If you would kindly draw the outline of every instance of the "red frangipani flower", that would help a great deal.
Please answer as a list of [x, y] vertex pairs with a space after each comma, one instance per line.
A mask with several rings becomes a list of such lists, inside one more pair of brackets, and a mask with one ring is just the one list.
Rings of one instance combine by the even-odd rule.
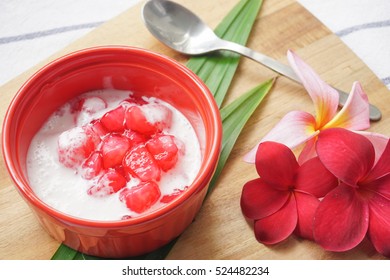
[[299, 167], [299, 165], [292, 151], [286, 146], [282, 144], [274, 142], [264, 142], [259, 145], [256, 155], [255, 164], [260, 178], [247, 182], [243, 187], [241, 199], [241, 206], [243, 214], [248, 218], [255, 220], [254, 225], [255, 235], [258, 241], [267, 244], [275, 244], [287, 238], [294, 232], [300, 236], [309, 239], [313, 239], [312, 223], [314, 215], [319, 203], [319, 199], [329, 192], [332, 189], [338, 185], [337, 179], [323, 166], [318, 157], [312, 158]]
[[[314, 70], [290, 50], [287, 55], [289, 62], [311, 97], [315, 108], [314, 115], [301, 111], [290, 111], [244, 158], [246, 162], [255, 163], [260, 178], [250, 181], [244, 185], [241, 198], [242, 213], [248, 218], [254, 220], [255, 237], [262, 243], [273, 244], [284, 240], [294, 232], [303, 238], [312, 239], [328, 251], [344, 251], [355, 248], [367, 235], [378, 252], [390, 258], [390, 139], [382, 134], [365, 131], [370, 126], [368, 100], [367, 96], [358, 82], [354, 83], [346, 103], [341, 110], [337, 111], [339, 97], [337, 91], [325, 83]], [[298, 147], [303, 148], [297, 161], [291, 149]]]
[[319, 205], [314, 218], [314, 235], [315, 241], [327, 250], [336, 251], [343, 251], [351, 249], [360, 243], [367, 235], [378, 252], [390, 258], [390, 140], [379, 159], [375, 161], [375, 151], [371, 142], [365, 137], [347, 130], [338, 128], [324, 130], [319, 134], [316, 148], [318, 156], [327, 169], [340, 180], [340, 184], [326, 195]]

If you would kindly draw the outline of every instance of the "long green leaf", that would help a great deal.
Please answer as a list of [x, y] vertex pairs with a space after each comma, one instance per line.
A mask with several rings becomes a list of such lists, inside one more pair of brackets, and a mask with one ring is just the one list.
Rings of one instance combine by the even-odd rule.
[[78, 252], [70, 248], [63, 244], [61, 244], [51, 259], [54, 260], [73, 260], [78, 253]]
[[225, 107], [220, 110], [223, 126], [223, 135], [222, 148], [219, 161], [214, 175], [210, 183], [208, 193], [214, 188], [216, 180], [218, 179], [235, 143], [247, 121], [273, 86], [274, 79], [270, 79], [254, 88], [245, 94], [241, 96]]
[[89, 256], [75, 250], [74, 250], [63, 244], [61, 244], [55, 253], [52, 257], [51, 260], [96, 260], [100, 258], [98, 258], [93, 256]]
[[[193, 57], [187, 62], [187, 66], [204, 81], [212, 93], [219, 107], [223, 102], [234, 75], [238, 66], [240, 57], [235, 54], [227, 52], [220, 52], [213, 55]], [[222, 116], [230, 112], [223, 123], [224, 129], [224, 136], [223, 140], [222, 151], [216, 173], [213, 178], [211, 186], [213, 186], [220, 173], [243, 126], [252, 113], [252, 111], [247, 111], [246, 106], [239, 104], [247, 104], [246, 100], [255, 96], [260, 99], [257, 101], [248, 101], [258, 105], [261, 101], [266, 93], [259, 86], [238, 99], [221, 111]], [[229, 13], [215, 29], [215, 33], [222, 38], [228, 40], [245, 45], [255, 20], [262, 5], [263, 0], [241, 0]], [[54, 254], [51, 260], [64, 260], [99, 259], [78, 252], [62, 244]], [[138, 258], [140, 259], [164, 259], [172, 248], [176, 240], [175, 240], [155, 251]], [[233, 130], [229, 128], [236, 121], [241, 129]], [[244, 115], [239, 112], [243, 111]], [[254, 93], [259, 93], [258, 96]]]

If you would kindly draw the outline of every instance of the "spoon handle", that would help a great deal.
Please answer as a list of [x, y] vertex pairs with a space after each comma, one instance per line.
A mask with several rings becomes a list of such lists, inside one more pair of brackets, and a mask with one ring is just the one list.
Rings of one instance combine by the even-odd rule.
[[[251, 49], [236, 43], [228, 41], [222, 40], [220, 47], [222, 49], [232, 51], [239, 54], [243, 55], [259, 63], [280, 74], [300, 84], [302, 83], [291, 67], [280, 62], [263, 54], [256, 52]], [[375, 106], [369, 103], [369, 115], [371, 121], [379, 121], [381, 118], [381, 111]], [[338, 89], [336, 89], [339, 93], [339, 105], [343, 106], [347, 100], [348, 94]]]

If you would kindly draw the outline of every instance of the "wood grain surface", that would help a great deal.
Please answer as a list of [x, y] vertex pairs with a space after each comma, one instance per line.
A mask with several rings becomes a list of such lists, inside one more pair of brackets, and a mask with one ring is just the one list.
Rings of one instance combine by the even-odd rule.
[[[257, 176], [254, 166], [243, 162], [242, 158], [257, 142], [266, 133], [289, 111], [296, 110], [315, 111], [309, 97], [302, 87], [283, 77], [278, 77], [274, 87], [244, 128], [215, 188], [206, 200], [196, 219], [182, 235], [169, 254], [168, 259], [383, 259], [373, 248], [367, 240], [351, 251], [340, 253], [326, 252], [314, 243], [293, 237], [276, 246], [265, 246], [257, 242], [254, 236], [251, 223], [245, 220], [240, 210], [239, 201], [243, 184]], [[288, 49], [293, 49], [305, 60], [329, 83], [349, 93], [353, 82], [357, 80], [361, 82], [371, 102], [378, 106], [383, 114], [383, 120], [372, 124], [370, 130], [390, 135], [389, 114], [390, 95], [388, 90], [356, 55], [304, 8], [294, 0], [265, 0], [254, 26], [248, 44], [253, 49], [286, 62], [286, 53]], [[14, 188], [1, 155], [0, 164], [0, 259], [50, 259], [60, 244], [45, 233], [26, 204]], [[0, 94], [0, 119], [2, 123], [8, 105], [20, 86], [38, 69], [50, 60], [75, 50], [93, 46], [108, 45], [126, 45], [140, 47], [161, 53], [173, 58], [184, 64], [189, 58], [169, 49], [156, 40], [143, 25], [140, 14], [143, 2], [108, 22], [35, 67], [1, 87]], [[252, 61], [243, 58], [228, 94], [227, 103], [256, 85], [277, 75], [271, 71]], [[196, 13], [212, 27], [216, 26], [238, 1], [236, 0], [199, 1], [176, 0]]]

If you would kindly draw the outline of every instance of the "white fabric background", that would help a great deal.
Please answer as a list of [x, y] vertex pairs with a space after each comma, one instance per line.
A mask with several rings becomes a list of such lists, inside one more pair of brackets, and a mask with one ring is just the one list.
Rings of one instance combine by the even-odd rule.
[[141, 0], [38, 0], [34, 1], [28, 0], [0, 0], [0, 85], [19, 75], [21, 73], [35, 65], [97, 27], [102, 23], [111, 19], [140, 1]]
[[[63, 0], [59, 1], [47, 0], [32, 1], [28, 0], [0, 0], [0, 86], [92, 30], [104, 22], [109, 20], [141, 0]], [[383, 82], [390, 90], [390, 0], [297, 0], [343, 40], [371, 69]]]
[[344, 43], [352, 49], [357, 55], [382, 81], [390, 90], [390, 0], [297, 0], [321, 21], [331, 30], [342, 39]]

